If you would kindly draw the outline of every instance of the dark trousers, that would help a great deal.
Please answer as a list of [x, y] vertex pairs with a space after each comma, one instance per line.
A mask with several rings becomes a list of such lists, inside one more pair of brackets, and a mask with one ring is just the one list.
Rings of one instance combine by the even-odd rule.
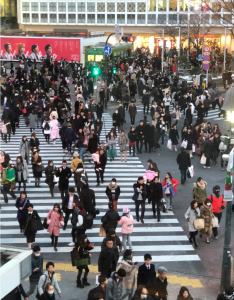
[[[141, 152], [142, 150], [143, 144], [143, 140], [141, 139], [139, 140], [137, 140], [136, 143], [136, 147], [138, 152]], [[139, 146], [139, 142], [140, 144], [140, 149]]]
[[208, 116], [208, 112], [209, 108], [207, 107], [208, 108], [204, 108], [204, 116], [207, 117]]
[[50, 134], [45, 134], [46, 143], [47, 142], [49, 142], [50, 136]]
[[144, 104], [144, 115], [146, 112], [145, 113], [146, 110], [146, 106], [147, 108], [147, 115], [149, 111], [149, 104], [145, 103]]
[[135, 125], [135, 117], [133, 116], [130, 117], [131, 121], [131, 125]]
[[210, 156], [206, 157], [206, 167], [209, 167], [210, 165], [210, 157], [208, 157]]
[[126, 109], [127, 112], [129, 104], [130, 103], [123, 103], [124, 105], [125, 110]]
[[[212, 213], [218, 218], [218, 223], [220, 223], [222, 216], [222, 212], [220, 213], [214, 213], [216, 212]], [[218, 228], [217, 227], [213, 227], [212, 230], [215, 238], [216, 237], [218, 236]]]
[[187, 170], [180, 170], [181, 176], [181, 184], [184, 184], [186, 180], [186, 174]]
[[134, 156], [135, 154], [135, 145], [130, 145], [129, 148], [130, 156], [131, 154], [131, 150], [133, 153]]
[[67, 209], [65, 214], [64, 223], [64, 227], [66, 227], [69, 219], [70, 214], [74, 213], [73, 212], [73, 209]]
[[213, 156], [213, 160], [216, 165], [217, 163], [217, 159], [219, 155], [219, 149], [215, 150], [214, 149]]
[[4, 196], [4, 200], [7, 204], [8, 203], [8, 199], [7, 194], [10, 194], [14, 200], [15, 198], [16, 200], [16, 195], [11, 191], [10, 186], [11, 188], [11, 183], [6, 184], [2, 185], [1, 191]]
[[156, 204], [157, 206], [157, 218], [161, 218], [160, 209], [161, 203], [161, 199], [152, 199], [152, 208], [153, 214], [156, 214]]
[[62, 147], [64, 151], [66, 148], [66, 141], [62, 141]]
[[135, 203], [136, 217], [138, 221], [139, 219], [139, 208], [141, 205], [141, 216], [140, 218], [141, 220], [144, 219], [145, 207], [145, 201], [143, 200], [136, 200]]
[[68, 194], [68, 190], [62, 189], [60, 189], [61, 197], [62, 201], [64, 201], [65, 196], [69, 195]]
[[95, 170], [95, 171], [97, 179], [97, 184], [101, 183], [100, 182], [100, 178], [101, 178], [101, 182], [103, 182], [103, 180], [104, 170], [102, 170], [96, 171], [96, 167]]
[[164, 144], [165, 132], [160, 132], [161, 142], [162, 146]]

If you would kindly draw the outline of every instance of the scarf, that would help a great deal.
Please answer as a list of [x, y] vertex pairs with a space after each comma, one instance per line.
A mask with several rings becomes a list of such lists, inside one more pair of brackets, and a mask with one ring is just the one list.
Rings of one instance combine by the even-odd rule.
[[23, 172], [24, 168], [23, 169], [23, 164], [21, 163], [17, 163], [17, 171], [19, 172]]
[[115, 183], [114, 187], [111, 182], [108, 186], [110, 189], [111, 190], [115, 190], [118, 186], [116, 182]]
[[203, 184], [200, 184], [198, 181], [197, 184], [202, 190], [206, 188], [206, 185], [204, 181]]
[[140, 297], [141, 295], [141, 299], [146, 299], [147, 298], [147, 294], [145, 295], [141, 294]]

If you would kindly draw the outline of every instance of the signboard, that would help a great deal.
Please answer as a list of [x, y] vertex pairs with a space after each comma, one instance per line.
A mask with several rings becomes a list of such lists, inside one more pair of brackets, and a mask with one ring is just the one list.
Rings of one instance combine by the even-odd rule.
[[202, 54], [199, 54], [198, 57], [198, 59], [202, 59]]
[[204, 70], [208, 71], [209, 69], [209, 64], [204, 64], [203, 67]]
[[104, 35], [105, 32], [103, 31], [94, 31], [96, 32], [91, 32], [89, 33], [91, 37], [92, 36]]
[[115, 38], [116, 42], [120, 43], [119, 42], [119, 38], [120, 40], [119, 35], [119, 25], [116, 24], [115, 27]]
[[196, 75], [196, 83], [198, 87], [200, 84], [200, 75]]
[[224, 201], [232, 201], [233, 196], [232, 189], [232, 182], [233, 164], [233, 150], [232, 150], [229, 156], [229, 159], [227, 169], [225, 185], [224, 196]]
[[209, 61], [210, 60], [210, 56], [208, 55], [204, 55], [203, 58], [204, 61]]
[[203, 52], [203, 55], [210, 55], [210, 52]]
[[105, 55], [110, 55], [112, 51], [111, 47], [108, 45], [107, 44], [104, 48], [104, 51]]
[[7, 37], [3, 36], [5, 37], [1, 37], [1, 53], [0, 58], [7, 59], [15, 58], [16, 54], [24, 54], [28, 58], [39, 60], [45, 55], [49, 55], [58, 61], [60, 61], [62, 57], [68, 61], [74, 60], [75, 61], [80, 61], [81, 57], [81, 39], [77, 38], [39, 37], [19, 37], [21, 36], [13, 37]]
[[203, 51], [205, 52], [209, 52], [210, 51], [210, 47], [208, 46], [204, 46]]

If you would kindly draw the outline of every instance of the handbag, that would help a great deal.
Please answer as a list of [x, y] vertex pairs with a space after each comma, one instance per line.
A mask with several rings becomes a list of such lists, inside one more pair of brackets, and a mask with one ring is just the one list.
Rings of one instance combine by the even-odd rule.
[[196, 150], [195, 145], [192, 145], [192, 152], [196, 152]]
[[37, 173], [45, 171], [45, 167], [42, 165], [36, 167], [36, 171]]
[[78, 251], [74, 249], [74, 250], [70, 252], [71, 256], [72, 266], [77, 266], [88, 265], [90, 262], [90, 258], [80, 258], [79, 253]]
[[218, 218], [217, 217], [213, 215], [212, 220], [212, 227], [214, 228], [218, 228], [219, 226]]
[[105, 237], [106, 235], [106, 233], [104, 229], [103, 224], [100, 225], [99, 236], [101, 237]]
[[53, 177], [53, 183], [57, 183], [59, 180], [59, 176], [58, 178], [55, 174]]
[[171, 150], [172, 148], [172, 141], [170, 140], [168, 140], [167, 144], [167, 148]]
[[42, 224], [40, 219], [32, 219], [31, 226], [31, 231], [37, 232], [36, 231], [44, 230], [44, 228]]
[[166, 213], [166, 209], [164, 203], [161, 203], [161, 204], [160, 208], [163, 213]]
[[194, 220], [194, 224], [193, 224], [195, 229], [198, 230], [204, 229], [205, 225], [205, 222], [203, 218], [198, 218]]
[[49, 225], [48, 223], [47, 225], [47, 218], [45, 218], [43, 222], [43, 225], [44, 229], [48, 229]]

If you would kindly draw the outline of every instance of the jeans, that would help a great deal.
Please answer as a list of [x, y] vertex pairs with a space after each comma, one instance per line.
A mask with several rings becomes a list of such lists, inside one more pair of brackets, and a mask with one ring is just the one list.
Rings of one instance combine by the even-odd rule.
[[127, 249], [126, 246], [129, 246], [129, 249], [132, 249], [132, 245], [130, 237], [130, 234], [123, 234], [122, 232], [122, 238], [123, 250], [125, 251]]
[[184, 184], [186, 180], [186, 174], [187, 170], [180, 170], [181, 174], [181, 184]]
[[131, 118], [131, 125], [134, 125], [135, 123], [135, 117], [133, 116], [129, 117]]
[[37, 117], [36, 120], [36, 122], [37, 128], [41, 128], [41, 117]]
[[145, 115], [146, 106], [147, 108], [147, 115], [149, 111], [149, 104], [144, 104], [144, 113]]
[[152, 199], [152, 208], [153, 214], [156, 214], [156, 204], [157, 206], [157, 218], [161, 218], [160, 205], [161, 207], [161, 199]]
[[166, 209], [168, 210], [171, 205], [172, 207], [172, 199], [173, 195], [171, 194], [167, 194], [165, 198], [166, 202]]
[[[60, 189], [61, 197], [62, 201], [64, 201], [64, 199], [68, 194], [68, 190], [62, 189]], [[64, 196], [64, 194], [65, 194], [65, 195]]]
[[[218, 223], [220, 223], [222, 216], [222, 212], [220, 213], [214, 213], [216, 212], [212, 213], [218, 218]], [[212, 229], [214, 236], [215, 237], [219, 236], [218, 235], [218, 228], [214, 227]]]
[[31, 132], [35, 132], [35, 128], [30, 128], [30, 132], [33, 133]]
[[68, 207], [65, 214], [64, 223], [64, 227], [66, 227], [69, 219], [70, 214], [74, 213], [73, 212], [73, 209], [68, 209]]
[[[142, 150], [143, 144], [143, 140], [139, 139], [141, 140], [137, 140], [136, 143], [136, 147], [138, 152], [141, 152]], [[139, 141], [140, 143], [140, 149], [139, 146]]]
[[129, 148], [130, 156], [131, 154], [131, 149], [133, 151], [133, 155], [135, 155], [135, 145], [130, 145]]
[[141, 220], [144, 219], [145, 207], [145, 201], [143, 200], [137, 200], [135, 201], [136, 217], [138, 221], [139, 219], [139, 208], [141, 205], [141, 216], [140, 218]]
[[165, 132], [162, 132], [160, 133], [161, 141], [162, 146], [164, 144]]
[[29, 289], [26, 294], [27, 294], [28, 297], [33, 294], [34, 294], [35, 289], [38, 290], [36, 288], [38, 284], [37, 282], [29, 282], [30, 286], [29, 285]]
[[86, 148], [79, 148], [79, 155], [81, 160], [83, 160], [83, 156], [84, 152], [88, 149]]
[[8, 183], [3, 185], [2, 186], [1, 191], [4, 196], [4, 200], [7, 204], [8, 203], [8, 199], [7, 194], [10, 194], [14, 200], [15, 198], [16, 200], [16, 195], [10, 190], [11, 184], [12, 183]]

